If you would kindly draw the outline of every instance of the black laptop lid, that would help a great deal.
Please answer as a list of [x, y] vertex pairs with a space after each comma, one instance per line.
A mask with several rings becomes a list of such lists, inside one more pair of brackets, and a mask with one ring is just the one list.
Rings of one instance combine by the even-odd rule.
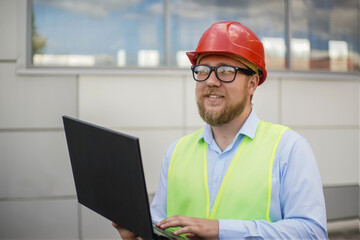
[[148, 239], [152, 238], [153, 233], [148, 199], [145, 182], [141, 158], [138, 138], [133, 137], [66, 116], [63, 116], [63, 120], [67, 142], [78, 199], [80, 203], [119, 225], [144, 238]]

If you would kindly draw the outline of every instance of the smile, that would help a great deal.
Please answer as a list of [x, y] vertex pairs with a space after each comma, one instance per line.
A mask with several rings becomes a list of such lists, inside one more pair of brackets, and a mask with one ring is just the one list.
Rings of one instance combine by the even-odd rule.
[[220, 98], [223, 96], [213, 95], [215, 94], [211, 94], [207, 96], [210, 98]]
[[212, 93], [205, 95], [205, 103], [206, 101], [208, 105], [213, 107], [217, 106], [224, 101], [225, 97], [223, 95], [219, 95]]

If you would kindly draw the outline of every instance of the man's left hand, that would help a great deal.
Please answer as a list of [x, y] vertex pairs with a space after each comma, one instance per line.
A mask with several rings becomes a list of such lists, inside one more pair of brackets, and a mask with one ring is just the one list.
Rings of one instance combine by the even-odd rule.
[[157, 227], [164, 229], [171, 227], [180, 227], [182, 228], [174, 232], [174, 235], [187, 234], [190, 236], [194, 235], [198, 237], [205, 238], [218, 239], [219, 231], [219, 224], [218, 220], [189, 217], [181, 216], [177, 215], [165, 219], [161, 221], [157, 224]]
[[133, 233], [125, 229], [113, 222], [112, 221], [112, 225], [115, 229], [116, 228], [120, 235], [121, 239], [126, 240], [142, 240], [142, 238], [140, 237], [138, 237]]

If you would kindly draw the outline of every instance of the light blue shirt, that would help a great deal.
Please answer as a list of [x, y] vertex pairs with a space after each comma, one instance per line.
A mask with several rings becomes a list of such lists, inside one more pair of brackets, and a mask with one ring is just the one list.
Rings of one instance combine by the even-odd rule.
[[[281, 139], [275, 156], [272, 174], [272, 187], [270, 213], [271, 223], [264, 220], [254, 220], [250, 221], [238, 220], [219, 220], [219, 235], [220, 239], [327, 239], [326, 220], [326, 212], [322, 186], [320, 176], [314, 155], [309, 145], [305, 139], [295, 132], [291, 130], [286, 130]], [[258, 125], [259, 119], [253, 110], [232, 143], [222, 152], [217, 145], [212, 134], [211, 126], [205, 125], [202, 137], [207, 144], [207, 163], [208, 181], [210, 200], [210, 212], [224, 176], [237, 150], [245, 135], [253, 139]], [[152, 219], [157, 222], [167, 217], [167, 180], [168, 170], [172, 154], [177, 142], [176, 140], [168, 149], [164, 158], [158, 188], [151, 205], [151, 211]]]

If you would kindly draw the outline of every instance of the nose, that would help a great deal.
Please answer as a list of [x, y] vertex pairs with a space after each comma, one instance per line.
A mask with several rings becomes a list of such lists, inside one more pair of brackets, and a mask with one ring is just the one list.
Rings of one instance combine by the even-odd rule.
[[214, 86], [218, 87], [221, 86], [222, 82], [216, 77], [215, 71], [211, 72], [211, 73], [209, 77], [206, 81], [207, 86], [212, 87], [210, 86]]

